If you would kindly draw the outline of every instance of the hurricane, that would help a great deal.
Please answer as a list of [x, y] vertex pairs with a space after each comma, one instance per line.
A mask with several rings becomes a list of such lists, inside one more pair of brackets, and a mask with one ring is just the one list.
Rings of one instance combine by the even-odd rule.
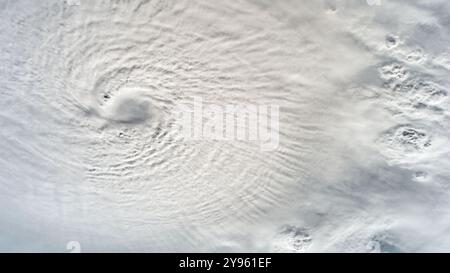
[[449, 100], [450, 40], [449, 23], [450, 4], [443, 0], [420, 1], [302, 0], [173, 1], [169, 0], [43, 0], [0, 0], [0, 252], [67, 252], [75, 246], [87, 252], [422, 252], [450, 250]]

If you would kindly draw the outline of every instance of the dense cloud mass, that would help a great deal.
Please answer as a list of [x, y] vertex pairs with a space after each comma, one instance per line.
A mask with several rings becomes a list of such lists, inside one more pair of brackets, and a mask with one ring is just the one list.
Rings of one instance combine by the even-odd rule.
[[[450, 3], [445, 0], [397, 0], [393, 1], [339, 0], [240, 0], [236, 1], [82, 0], [0, 0], [0, 251], [68, 251], [74, 244], [86, 251], [127, 251], [373, 252], [411, 252], [450, 251], [450, 180], [449, 139]], [[251, 128], [231, 140], [195, 135], [199, 126], [214, 133], [226, 118], [220, 114], [229, 106], [235, 109], [257, 109], [257, 117], [248, 112], [248, 118], [232, 128]], [[187, 138], [180, 120], [193, 122], [194, 137]], [[206, 109], [199, 118], [194, 110], [200, 106]], [[252, 121], [260, 122], [254, 128], [259, 134], [252, 135]], [[264, 131], [267, 136], [262, 144], [257, 138]], [[191, 107], [195, 114], [180, 118]]]

